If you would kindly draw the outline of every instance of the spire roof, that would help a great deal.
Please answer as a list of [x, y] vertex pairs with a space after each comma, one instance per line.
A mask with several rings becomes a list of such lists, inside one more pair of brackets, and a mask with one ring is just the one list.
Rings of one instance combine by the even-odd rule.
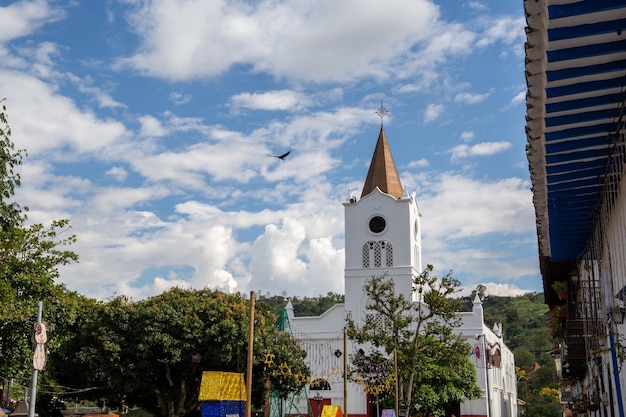
[[381, 124], [380, 132], [363, 189], [361, 197], [368, 195], [378, 187], [382, 191], [397, 198], [401, 198], [403, 194], [403, 189], [387, 140], [383, 125]]

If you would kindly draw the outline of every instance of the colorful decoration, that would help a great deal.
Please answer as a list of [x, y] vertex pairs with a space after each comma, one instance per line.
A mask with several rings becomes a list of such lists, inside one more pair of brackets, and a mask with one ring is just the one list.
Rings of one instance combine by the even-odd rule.
[[273, 359], [276, 356], [270, 352], [272, 351], [267, 351], [265, 355], [265, 359], [264, 363], [269, 367], [271, 367], [274, 362]]
[[343, 417], [343, 414], [340, 406], [326, 405], [325, 404], [322, 410], [321, 417]]
[[46, 354], [45, 344], [47, 341], [47, 327], [44, 323], [38, 322], [34, 325], [35, 332], [35, 336], [34, 336], [36, 344], [33, 357], [33, 370], [43, 370], [45, 366], [47, 357]]
[[292, 375], [291, 368], [288, 364], [282, 363], [279, 367], [281, 375], [286, 377]]
[[204, 371], [202, 374], [199, 396], [199, 401], [223, 401], [227, 400], [238, 401], [245, 401], [246, 397], [246, 389], [243, 374], [241, 373], [210, 371]]
[[300, 371], [297, 375], [296, 373], [296, 380], [299, 385], [303, 385], [309, 382], [307, 377], [303, 374]]

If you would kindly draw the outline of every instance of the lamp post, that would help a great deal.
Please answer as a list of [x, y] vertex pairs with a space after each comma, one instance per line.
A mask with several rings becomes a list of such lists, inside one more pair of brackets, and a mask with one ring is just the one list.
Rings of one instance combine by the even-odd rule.
[[319, 392], [317, 392], [314, 398], [313, 398], [317, 405], [317, 417], [320, 417], [320, 404], [323, 399]]

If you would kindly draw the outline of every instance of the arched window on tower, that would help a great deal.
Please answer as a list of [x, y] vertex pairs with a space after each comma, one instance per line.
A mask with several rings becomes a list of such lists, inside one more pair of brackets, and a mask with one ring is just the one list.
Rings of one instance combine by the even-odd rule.
[[391, 267], [393, 266], [393, 247], [389, 241], [369, 241], [363, 245], [363, 268], [370, 268], [372, 265], [376, 268], [381, 268], [382, 266]]
[[392, 244], [388, 241], [381, 241], [380, 243], [383, 254], [384, 252], [385, 262], [385, 266], [390, 267], [394, 266], [393, 265], [393, 248]]
[[365, 268], [369, 268], [370, 266], [370, 244], [373, 244], [373, 242], [368, 242], [363, 245], [362, 256], [362, 267]]

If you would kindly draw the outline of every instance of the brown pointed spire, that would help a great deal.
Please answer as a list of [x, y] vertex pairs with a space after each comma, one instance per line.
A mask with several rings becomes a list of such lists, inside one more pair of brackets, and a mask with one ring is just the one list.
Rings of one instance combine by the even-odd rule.
[[382, 191], [397, 198], [401, 198], [403, 194], [403, 190], [397, 170], [385, 135], [384, 128], [381, 123], [381, 127], [378, 139], [371, 162], [361, 197], [368, 195], [378, 187]]

